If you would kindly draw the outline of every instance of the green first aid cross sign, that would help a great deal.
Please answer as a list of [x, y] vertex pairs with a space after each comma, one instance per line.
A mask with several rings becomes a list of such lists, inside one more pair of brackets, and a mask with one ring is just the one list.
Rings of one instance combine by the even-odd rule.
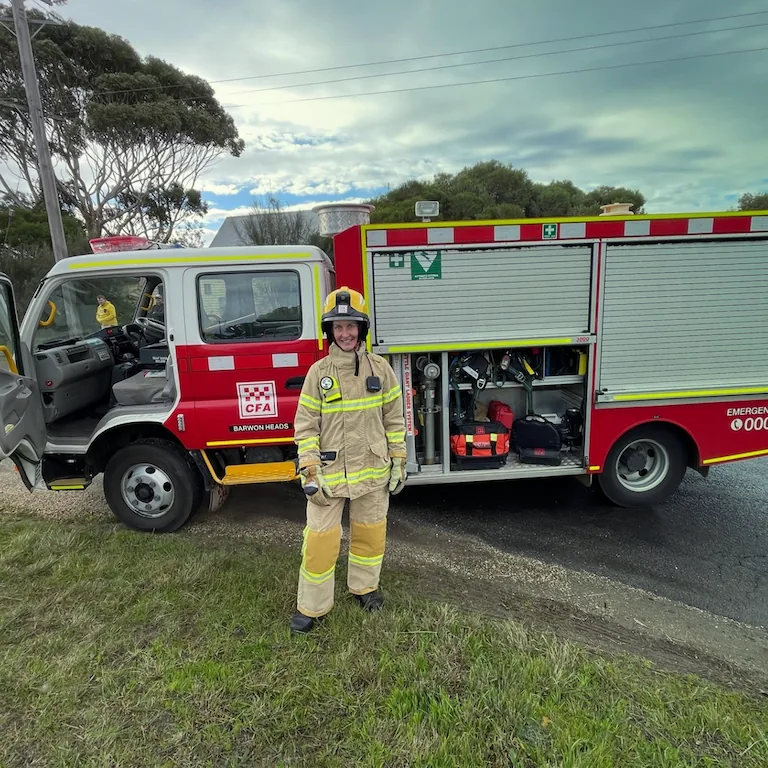
[[545, 224], [542, 229], [543, 239], [557, 239], [557, 224]]
[[397, 253], [398, 254], [391, 254], [389, 257], [389, 268], [404, 268], [405, 264], [405, 255]]
[[440, 280], [442, 276], [441, 261], [441, 251], [419, 251], [411, 253], [411, 280]]

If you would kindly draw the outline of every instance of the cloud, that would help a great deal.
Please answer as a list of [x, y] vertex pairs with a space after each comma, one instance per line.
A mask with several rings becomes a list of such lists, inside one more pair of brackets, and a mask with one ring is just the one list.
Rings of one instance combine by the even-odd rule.
[[208, 192], [217, 196], [229, 196], [236, 195], [241, 191], [242, 187], [236, 183], [219, 183], [209, 180], [203, 180], [199, 185], [202, 192]]

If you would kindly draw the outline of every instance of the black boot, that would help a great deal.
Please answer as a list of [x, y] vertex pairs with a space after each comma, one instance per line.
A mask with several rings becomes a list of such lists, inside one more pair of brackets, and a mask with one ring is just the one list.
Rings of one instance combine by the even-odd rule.
[[290, 628], [291, 634], [305, 634], [311, 631], [315, 625], [315, 623], [321, 619], [307, 616], [298, 611], [291, 617]]
[[384, 600], [382, 595], [377, 591], [373, 591], [364, 595], [354, 595], [355, 600], [359, 603], [364, 610], [371, 611], [376, 611], [382, 609]]

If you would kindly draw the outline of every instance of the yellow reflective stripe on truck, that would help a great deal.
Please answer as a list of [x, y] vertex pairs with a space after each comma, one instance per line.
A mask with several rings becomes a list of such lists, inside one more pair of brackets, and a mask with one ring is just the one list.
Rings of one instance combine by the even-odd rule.
[[608, 397], [614, 401], [628, 401], [651, 400], [727, 396], [754, 394], [768, 394], [768, 387], [764, 386], [758, 387], [749, 387], [722, 389], [702, 390], [693, 390], [655, 393], [628, 393], [624, 394], [608, 395]]
[[527, 339], [477, 342], [441, 344], [415, 344], [399, 346], [392, 346], [382, 345], [390, 354], [397, 354], [415, 352], [423, 352], [452, 351], [458, 349], [465, 350], [499, 348], [507, 347], [514, 348], [519, 348], [533, 346], [560, 345], [567, 345], [576, 343], [572, 337], [562, 338]]
[[[311, 259], [311, 253], [290, 253], [288, 254], [263, 254], [241, 255], [218, 255], [165, 257], [159, 257], [124, 259], [117, 259], [106, 261], [90, 261], [68, 265], [69, 269], [88, 269], [92, 268], [137, 265], [149, 265], [153, 266], [192, 263], [230, 262], [258, 260], [270, 260]], [[150, 253], [162, 253], [162, 251], [154, 250]]]
[[[360, 231], [360, 239], [361, 249], [360, 253], [362, 257], [363, 285], [363, 296], [370, 307], [370, 288], [369, 265], [367, 238], [367, 226], [361, 226]], [[366, 335], [365, 345], [368, 352], [372, 352], [372, 344], [371, 332]]]
[[318, 349], [323, 350], [324, 340], [322, 326], [322, 311], [323, 305], [321, 293], [320, 278], [320, 270], [317, 264], [314, 268], [314, 281], [316, 309], [317, 335]]
[[273, 437], [275, 438], [251, 439], [244, 439], [220, 441], [210, 441], [206, 442], [206, 447], [240, 446], [251, 445], [266, 445], [278, 443], [294, 443], [294, 437]]
[[707, 465], [731, 461], [768, 455], [768, 449], [767, 449], [745, 453], [707, 459], [703, 460], [702, 464]]

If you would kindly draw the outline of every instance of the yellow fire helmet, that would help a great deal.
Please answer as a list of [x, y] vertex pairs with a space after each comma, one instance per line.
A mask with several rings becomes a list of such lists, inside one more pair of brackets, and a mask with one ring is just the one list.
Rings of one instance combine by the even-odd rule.
[[324, 304], [322, 318], [322, 329], [329, 341], [333, 341], [333, 321], [343, 319], [353, 320], [357, 322], [360, 330], [359, 337], [360, 342], [365, 340], [370, 326], [370, 320], [366, 310], [366, 302], [361, 293], [348, 287], [344, 286], [329, 293]]

